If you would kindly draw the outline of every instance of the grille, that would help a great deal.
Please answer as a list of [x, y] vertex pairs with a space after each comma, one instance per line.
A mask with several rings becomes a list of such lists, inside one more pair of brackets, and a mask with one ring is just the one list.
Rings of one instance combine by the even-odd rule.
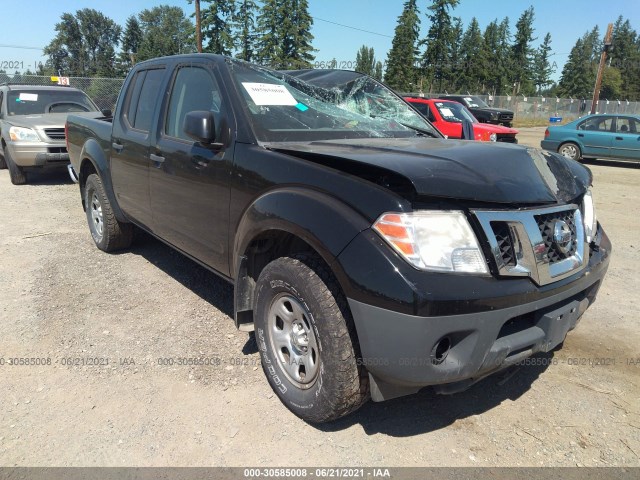
[[[577, 245], [577, 235], [573, 211], [568, 210], [544, 215], [536, 215], [535, 219], [543, 239], [545, 247], [545, 256], [551, 264], [561, 261], [572, 256], [576, 253]], [[568, 226], [572, 234], [572, 240], [568, 248], [567, 254], [564, 254], [556, 245], [553, 239], [555, 222], [560, 220], [564, 221]]]
[[506, 266], [516, 266], [516, 257], [513, 245], [513, 239], [508, 224], [505, 222], [491, 222], [491, 226], [493, 230], [500, 253], [502, 260]]
[[65, 147], [49, 147], [48, 149], [48, 153], [59, 153], [57, 154], [67, 153], [67, 148]]
[[497, 142], [516, 143], [517, 143], [517, 141], [515, 135], [509, 134], [497, 134]]
[[47, 136], [48, 137], [53, 140], [65, 140], [65, 133], [64, 128], [47, 128], [43, 130]]
[[503, 113], [499, 115], [500, 120], [507, 120], [511, 121], [513, 118], [513, 114], [511, 113]]

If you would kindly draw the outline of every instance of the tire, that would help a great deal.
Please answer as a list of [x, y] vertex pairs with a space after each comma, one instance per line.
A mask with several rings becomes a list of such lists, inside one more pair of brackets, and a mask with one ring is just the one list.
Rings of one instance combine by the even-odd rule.
[[97, 174], [91, 174], [87, 179], [85, 187], [85, 202], [87, 219], [92, 237], [97, 247], [106, 252], [110, 252], [127, 248], [131, 245], [133, 238], [133, 224], [120, 222], [116, 219], [100, 178]]
[[256, 338], [264, 372], [272, 388], [286, 407], [299, 417], [311, 423], [322, 423], [337, 419], [358, 409], [369, 399], [368, 378], [366, 371], [359, 360], [360, 354], [354, 326], [346, 300], [336, 280], [324, 262], [315, 255], [298, 255], [276, 259], [268, 264], [261, 273], [256, 286], [255, 315]]
[[11, 156], [8, 148], [5, 146], [3, 150], [4, 156], [4, 161], [9, 171], [10, 179], [13, 185], [22, 185], [27, 183], [26, 175], [22, 167], [16, 165]]
[[576, 144], [572, 142], [567, 142], [560, 145], [557, 152], [566, 157], [574, 160], [579, 161], [581, 157], [581, 152], [580, 147]]
[[4, 155], [4, 149], [3, 151], [3, 155], [1, 156], [0, 157], [0, 170], [8, 169], [7, 168], [7, 166]]

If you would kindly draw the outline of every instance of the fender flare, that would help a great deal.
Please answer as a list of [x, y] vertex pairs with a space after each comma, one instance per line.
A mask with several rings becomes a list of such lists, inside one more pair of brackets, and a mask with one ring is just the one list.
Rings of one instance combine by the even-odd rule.
[[86, 162], [90, 162], [100, 177], [107, 196], [113, 210], [115, 216], [119, 221], [128, 223], [129, 221], [120, 208], [116, 200], [113, 190], [109, 168], [108, 155], [96, 139], [90, 138], [84, 144], [80, 153], [80, 159], [79, 171], [77, 173], [81, 191], [83, 208], [86, 208], [84, 197], [84, 187], [86, 180], [82, 172]]
[[[270, 191], [257, 198], [244, 212], [237, 226], [231, 261], [232, 272], [235, 276], [234, 305], [234, 314], [236, 326], [244, 330], [252, 330], [252, 313], [249, 320], [241, 321], [239, 312], [252, 312], [254, 281], [248, 274], [248, 258], [245, 254], [251, 242], [265, 232], [272, 231], [282, 232], [296, 236], [309, 245], [330, 267], [344, 292], [348, 281], [336, 258], [357, 235], [371, 226], [370, 221], [354, 209], [337, 198], [316, 190], [307, 189], [300, 187], [285, 187]], [[241, 328], [246, 324], [250, 324], [249, 328]]]

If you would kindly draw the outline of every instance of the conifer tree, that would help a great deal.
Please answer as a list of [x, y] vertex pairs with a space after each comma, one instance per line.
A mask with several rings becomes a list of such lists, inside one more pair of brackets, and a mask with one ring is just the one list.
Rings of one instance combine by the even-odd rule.
[[419, 11], [417, 5], [417, 0], [407, 0], [404, 5], [403, 11], [398, 20], [394, 36], [392, 43], [392, 47], [388, 55], [387, 68], [385, 74], [385, 82], [391, 87], [400, 91], [409, 92], [418, 90], [416, 64], [419, 53], [417, 45], [419, 38], [420, 24]]

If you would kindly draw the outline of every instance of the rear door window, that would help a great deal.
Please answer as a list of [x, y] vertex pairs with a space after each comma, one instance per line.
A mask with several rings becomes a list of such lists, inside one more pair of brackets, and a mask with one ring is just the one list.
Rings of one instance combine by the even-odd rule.
[[156, 107], [158, 92], [160, 89], [165, 71], [163, 68], [138, 72], [134, 81], [135, 82], [130, 89], [130, 96], [128, 103], [126, 118], [129, 125], [135, 129], [146, 132], [150, 132], [154, 112]]

